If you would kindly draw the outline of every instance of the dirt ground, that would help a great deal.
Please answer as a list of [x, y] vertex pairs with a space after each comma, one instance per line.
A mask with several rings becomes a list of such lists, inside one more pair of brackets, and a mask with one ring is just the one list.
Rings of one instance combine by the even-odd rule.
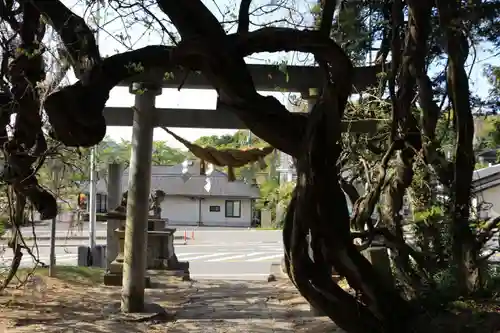
[[[40, 270], [25, 284], [18, 288], [14, 284], [0, 294], [0, 333], [42, 332], [53, 333], [108, 333], [112, 332], [227, 333], [282, 333], [286, 332], [331, 333], [342, 333], [328, 318], [312, 316], [309, 306], [287, 279], [279, 279], [273, 282], [228, 281], [185, 281], [159, 273], [150, 277], [155, 287], [146, 291], [147, 313], [123, 315], [119, 310], [121, 288], [102, 286], [102, 271], [85, 268], [65, 267], [60, 269], [56, 278], [47, 278], [45, 270]], [[416, 321], [426, 324], [422, 332], [463, 333], [500, 333], [500, 301], [489, 299], [477, 302], [461, 301], [454, 302], [451, 309], [444, 315], [434, 316], [426, 315]]]
[[169, 332], [173, 333], [238, 332], [260, 333], [269, 332], [322, 332], [317, 325], [321, 325], [327, 332], [335, 332], [334, 324], [319, 318], [312, 318], [307, 304], [286, 279], [273, 282], [212, 281], [208, 282], [183, 282], [178, 279], [159, 275], [151, 278], [156, 284], [154, 289], [148, 289], [146, 293], [149, 313], [130, 315], [124, 315], [119, 312], [120, 287], [107, 287], [100, 284], [102, 272], [76, 268], [65, 268], [64, 272], [59, 272], [59, 278], [48, 278], [43, 271], [34, 276], [21, 288], [10, 287], [0, 295], [0, 333], [41, 332], [80, 332], [84, 333], [127, 332]]

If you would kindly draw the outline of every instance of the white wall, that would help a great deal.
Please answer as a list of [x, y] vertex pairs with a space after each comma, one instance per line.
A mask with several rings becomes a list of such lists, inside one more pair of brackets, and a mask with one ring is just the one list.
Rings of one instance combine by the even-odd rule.
[[[221, 198], [213, 197], [203, 198], [200, 205], [200, 198], [194, 198], [178, 196], [167, 196], [162, 203], [162, 218], [167, 218], [172, 225], [198, 225], [200, 221], [207, 226], [221, 226], [250, 227], [252, 217], [251, 206], [251, 199], [233, 199], [241, 201], [241, 213], [239, 218], [226, 217], [225, 210], [225, 200], [233, 200], [232, 198]], [[221, 211], [215, 212], [210, 212], [210, 206], [219, 206]]]
[[170, 224], [181, 225], [198, 225], [198, 215], [199, 210], [198, 205], [198, 199], [194, 198], [177, 196], [167, 196], [161, 205], [162, 210], [161, 214], [163, 218], [167, 218]]
[[[232, 226], [250, 227], [252, 218], [251, 205], [251, 199], [231, 198], [223, 198], [209, 197], [201, 201], [201, 219], [203, 224], [208, 226], [209, 225]], [[239, 200], [241, 204], [240, 217], [226, 217], [226, 200]], [[210, 212], [210, 206], [220, 206], [220, 212]]]
[[[482, 205], [483, 209], [491, 208], [489, 210], [500, 214], [500, 186], [493, 186], [475, 194], [473, 201], [477, 202], [478, 204], [485, 203]], [[485, 218], [484, 216], [480, 218]]]

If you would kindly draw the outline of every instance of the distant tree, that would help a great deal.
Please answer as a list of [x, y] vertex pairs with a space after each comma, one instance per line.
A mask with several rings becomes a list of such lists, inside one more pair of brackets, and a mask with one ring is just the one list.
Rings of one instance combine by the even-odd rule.
[[484, 72], [487, 79], [491, 86], [489, 93], [489, 98], [488, 103], [492, 110], [497, 111], [500, 107], [500, 66], [487, 65]]
[[284, 223], [284, 216], [278, 217], [277, 214], [277, 209], [280, 205], [285, 212], [290, 202], [295, 184], [293, 183], [289, 183], [279, 184], [278, 180], [274, 178], [270, 178], [265, 181], [259, 186], [260, 190], [260, 198], [256, 202], [255, 208], [259, 210], [266, 209], [271, 211], [272, 220], [274, 223], [274, 227], [282, 228]]
[[247, 130], [239, 130], [233, 135], [226, 135], [218, 136], [214, 135], [210, 136], [203, 136], [193, 142], [201, 146], [211, 146], [217, 148], [228, 148], [241, 149], [247, 147], [262, 147], [268, 144], [256, 136], [252, 134]]
[[[59, 145], [54, 145], [51, 157], [59, 159], [64, 164], [64, 176], [60, 183], [60, 190], [61, 196], [71, 202], [71, 198], [79, 192], [82, 185], [90, 180], [90, 148], [81, 149], [69, 148]], [[127, 140], [116, 141], [109, 137], [107, 137], [96, 146], [96, 169], [99, 177], [105, 176], [109, 163], [118, 163], [128, 166], [130, 160], [131, 150], [131, 142]], [[153, 165], [170, 165], [180, 163], [185, 159], [187, 154], [179, 149], [170, 147], [163, 141], [153, 141], [152, 162]], [[52, 174], [48, 164], [44, 164], [38, 171], [38, 176], [42, 185], [51, 189], [51, 180]]]
[[178, 149], [170, 147], [163, 141], [155, 141], [153, 144], [152, 161], [153, 165], [170, 165], [177, 164], [182, 162], [186, 159], [187, 153]]
[[487, 148], [496, 148], [500, 146], [500, 118], [497, 116], [488, 116], [486, 117], [480, 117], [483, 123], [481, 129], [476, 133], [475, 133], [478, 138], [475, 149], [479, 150]]
[[[210, 136], [203, 136], [193, 142], [203, 147], [210, 146], [219, 149], [229, 148], [236, 149], [243, 149], [268, 146], [268, 143], [267, 143], [247, 130], [238, 130], [235, 134], [218, 136], [214, 135]], [[250, 165], [236, 169], [235, 172], [236, 178], [242, 180], [252, 181], [256, 178], [256, 174], [259, 170], [255, 165]], [[262, 172], [266, 172], [269, 174], [273, 173], [272, 171], [277, 161], [274, 155], [270, 153], [264, 160], [266, 167], [264, 170], [260, 170]], [[223, 169], [226, 171], [227, 167]]]
[[[100, 168], [105, 169], [109, 163], [121, 163], [127, 165], [130, 160], [131, 148], [132, 146], [130, 141], [126, 140], [122, 140], [121, 142], [117, 142], [109, 138], [105, 138], [98, 146], [97, 151], [97, 160]], [[170, 147], [166, 143], [165, 141], [153, 141], [152, 158], [152, 165], [171, 165], [181, 163], [186, 158], [187, 153], [179, 149]]]
[[203, 136], [196, 140], [195, 143], [201, 146], [209, 146], [221, 148], [222, 147], [234, 147], [236, 144], [236, 142], [232, 135], [225, 135], [219, 136], [214, 135], [210, 136]]

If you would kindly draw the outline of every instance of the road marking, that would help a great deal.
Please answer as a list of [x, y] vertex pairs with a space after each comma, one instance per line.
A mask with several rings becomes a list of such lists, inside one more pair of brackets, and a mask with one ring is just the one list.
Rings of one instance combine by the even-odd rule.
[[[78, 256], [73, 256], [75, 257], [60, 258], [56, 257], [56, 264], [59, 261], [67, 261], [74, 260], [78, 259]], [[48, 261], [51, 261], [49, 260], [51, 259], [47, 258]]]
[[[264, 246], [264, 244], [266, 244], [265, 246], [270, 246], [269, 243], [261, 242], [203, 242], [201, 243], [189, 243], [185, 245], [182, 246], [183, 248], [188, 247], [226, 247], [224, 246], [231, 247], [252, 246]], [[277, 244], [274, 246], [282, 246], [280, 242], [274, 242]]]
[[187, 256], [199, 255], [205, 253], [203, 252], [193, 252], [191, 253], [176, 253], [176, 256], [179, 258], [185, 259], [183, 258]]
[[268, 277], [269, 275], [270, 274], [254, 273], [244, 273], [230, 274], [226, 274], [222, 273], [220, 274], [190, 274], [190, 276], [195, 278], [198, 277], [225, 277], [229, 278], [234, 277]]
[[242, 254], [230, 256], [229, 257], [225, 256], [225, 257], [208, 260], [206, 261], [209, 262], [217, 262], [234, 259], [246, 257], [256, 256], [258, 255], [265, 254], [265, 252], [253, 252], [255, 253], [246, 254]]
[[257, 248], [264, 250], [266, 250], [268, 252], [280, 251], [284, 251], [284, 248], [281, 246], [260, 246]]
[[263, 261], [271, 259], [278, 258], [283, 256], [283, 254], [279, 253], [281, 254], [278, 254], [262, 257], [246, 260], [249, 262], [256, 262]]
[[192, 260], [196, 260], [209, 258], [218, 256], [223, 255], [227, 255], [232, 253], [216, 253], [214, 254], [210, 254], [198, 256], [191, 257], [193, 256], [183, 257], [182, 259], [186, 261]]
[[216, 230], [212, 230], [193, 228], [185, 228], [173, 225], [169, 225], [172, 227], [177, 229], [177, 232], [184, 231], [184, 230], [189, 231], [193, 231], [201, 233], [199, 234], [206, 233], [248, 233], [252, 231], [255, 231], [263, 233], [281, 233], [281, 230], [266, 230], [250, 229], [250, 230], [245, 228], [239, 229], [228, 229]]

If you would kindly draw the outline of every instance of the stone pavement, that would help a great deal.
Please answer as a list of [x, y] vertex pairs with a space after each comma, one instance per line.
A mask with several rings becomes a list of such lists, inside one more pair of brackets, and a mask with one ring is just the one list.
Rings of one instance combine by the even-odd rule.
[[[250, 333], [279, 332], [336, 332], [333, 324], [324, 318], [312, 317], [309, 306], [292, 285], [284, 278], [274, 282], [228, 281], [193, 282], [192, 286], [193, 292], [175, 315], [175, 320], [166, 324], [167, 332], [176, 333], [224, 333], [235, 332]], [[165, 324], [158, 324], [158, 330], [165, 330]], [[324, 330], [318, 330], [321, 325]]]
[[209, 284], [203, 283], [197, 283], [193, 285], [196, 291], [176, 316], [177, 321], [170, 323], [168, 331], [173, 333], [190, 332], [246, 332], [288, 332], [293, 331], [293, 317], [310, 316], [307, 307], [303, 309], [296, 309], [281, 303], [276, 292], [279, 288], [275, 284], [267, 285], [263, 283], [241, 282], [213, 282]]
[[0, 297], [0, 332], [18, 333], [39, 332], [50, 333], [63, 332], [94, 333], [137, 332], [164, 333], [239, 333], [296, 332], [324, 333], [341, 332], [335, 325], [325, 318], [312, 317], [307, 303], [288, 280], [280, 278], [275, 282], [259, 281], [225, 281], [221, 280], [199, 281], [182, 281], [178, 278], [166, 277], [164, 273], [159, 272], [151, 277], [153, 288], [146, 290], [147, 313], [139, 314], [122, 314], [119, 310], [119, 304], [121, 289], [117, 287], [86, 285], [79, 282], [37, 277], [22, 289], [8, 288]]

